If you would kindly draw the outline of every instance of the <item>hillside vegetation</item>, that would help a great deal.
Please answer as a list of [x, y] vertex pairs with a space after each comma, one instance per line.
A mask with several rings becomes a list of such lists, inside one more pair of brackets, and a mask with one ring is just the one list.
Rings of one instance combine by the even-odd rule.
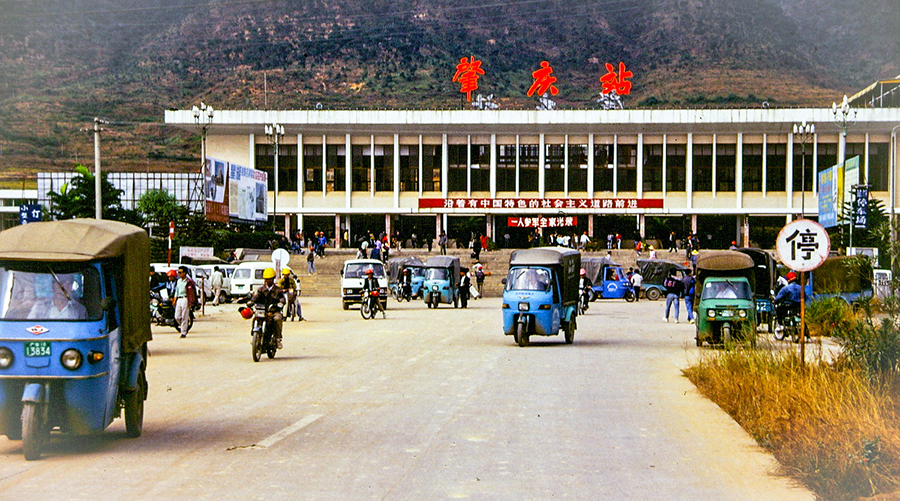
[[103, 137], [104, 166], [117, 170], [188, 169], [197, 166], [197, 138], [161, 125], [164, 109], [186, 108], [203, 101], [219, 108], [288, 109], [323, 108], [457, 108], [466, 106], [452, 77], [458, 58], [475, 55], [487, 73], [479, 81], [480, 92], [494, 95], [502, 109], [531, 109], [536, 101], [524, 95], [541, 60], [551, 61], [557, 79], [559, 107], [595, 107], [605, 63], [625, 62], [634, 73], [632, 93], [624, 99], [626, 107], [731, 106], [739, 107], [827, 105], [873, 81], [900, 73], [900, 15], [894, 0], [586, 0], [558, 1], [510, 0], [475, 4], [460, 0], [343, 0], [211, 2], [207, 0], [6, 0], [0, 18], [0, 176], [18, 178], [23, 171], [69, 169], [77, 161], [91, 161], [91, 137], [82, 131], [96, 115], [112, 121]]

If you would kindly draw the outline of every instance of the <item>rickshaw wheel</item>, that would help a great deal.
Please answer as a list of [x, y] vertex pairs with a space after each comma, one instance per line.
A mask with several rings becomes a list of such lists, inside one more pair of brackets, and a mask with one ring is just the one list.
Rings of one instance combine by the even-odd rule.
[[432, 303], [434, 309], [438, 308], [440, 299], [438, 295], [437, 296], [436, 294], [432, 296]]
[[726, 345], [731, 343], [733, 341], [732, 330], [731, 326], [727, 323], [721, 326], [721, 339], [722, 343]]
[[566, 344], [572, 344], [574, 341], [575, 332], [576, 326], [576, 322], [574, 318], [568, 322], [566, 326], [564, 331], [565, 341]]
[[661, 295], [660, 291], [658, 289], [652, 288], [646, 290], [646, 297], [648, 300], [652, 300], [654, 301], [659, 299]]
[[259, 334], [255, 332], [252, 337], [252, 356], [254, 362], [259, 362], [261, 357], [261, 350]]
[[43, 445], [46, 438], [45, 435], [46, 431], [40, 418], [40, 411], [39, 404], [34, 402], [25, 402], [23, 405], [22, 417], [23, 439], [23, 452], [26, 460], [36, 460], [40, 458]]
[[130, 438], [138, 438], [142, 433], [142, 429], [144, 409], [144, 399], [146, 383], [145, 373], [142, 366], [139, 377], [137, 389], [129, 393], [124, 396], [124, 413], [126, 429], [126, 435]]
[[525, 330], [525, 323], [518, 323], [516, 329], [516, 333], [515, 337], [519, 347], [526, 347], [529, 343], [529, 337]]

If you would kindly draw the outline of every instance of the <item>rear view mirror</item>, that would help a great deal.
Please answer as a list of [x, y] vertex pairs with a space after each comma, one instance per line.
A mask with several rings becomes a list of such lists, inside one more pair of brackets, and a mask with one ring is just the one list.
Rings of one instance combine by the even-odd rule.
[[507, 279], [506, 278], [502, 278], [501, 280], [501, 284], [504, 285], [508, 284], [507, 283]]
[[117, 304], [115, 299], [111, 297], [104, 297], [101, 301], [100, 305], [102, 310], [108, 312], [115, 310]]

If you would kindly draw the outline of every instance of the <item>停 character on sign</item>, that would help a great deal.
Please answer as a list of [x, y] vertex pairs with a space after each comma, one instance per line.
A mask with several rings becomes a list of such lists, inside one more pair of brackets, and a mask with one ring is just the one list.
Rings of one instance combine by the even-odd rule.
[[809, 260], [813, 252], [820, 247], [817, 241], [817, 234], [808, 229], [803, 232], [796, 230], [789, 236], [786, 238], [786, 242], [790, 244], [792, 260], [797, 258], [797, 251], [805, 254], [800, 258], [804, 260]]

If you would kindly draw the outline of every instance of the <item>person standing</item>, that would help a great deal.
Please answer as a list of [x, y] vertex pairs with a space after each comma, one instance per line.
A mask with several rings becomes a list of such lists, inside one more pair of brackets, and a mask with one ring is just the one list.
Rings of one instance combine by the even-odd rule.
[[467, 308], [467, 306], [471, 284], [471, 277], [470, 277], [467, 269], [462, 268], [460, 272], [461, 277], [458, 291], [462, 308]]
[[184, 266], [180, 266], [177, 271], [177, 275], [178, 279], [175, 285], [175, 295], [173, 299], [175, 307], [174, 317], [179, 323], [181, 338], [186, 338], [190, 319], [191, 310], [196, 303], [197, 297], [196, 285], [191, 278], [187, 276], [187, 268]]
[[218, 266], [215, 266], [213, 272], [210, 277], [210, 285], [214, 293], [214, 298], [213, 302], [215, 306], [220, 304], [221, 294], [224, 282], [224, 276], [222, 272]]
[[442, 230], [440, 234], [439, 240], [440, 252], [441, 255], [445, 255], [447, 254], [447, 250], [446, 248], [448, 239], [446, 233]]
[[680, 280], [676, 278], [674, 269], [670, 269], [667, 277], [664, 281], [663, 284], [666, 289], [666, 307], [664, 321], [668, 323], [669, 319], [670, 309], [673, 303], [675, 307], [674, 323], [678, 323], [680, 304], [680, 299], [683, 294], [683, 284]]
[[635, 302], [639, 301], [640, 296], [642, 291], [642, 286], [643, 278], [641, 274], [640, 276], [639, 270], [632, 271], [629, 279], [633, 287], [635, 298]]
[[692, 324], [694, 323], [693, 308], [693, 297], [695, 293], [695, 281], [691, 270], [686, 270], [685, 274], [682, 280], [684, 292], [684, 298], [688, 322]]
[[312, 275], [316, 273], [314, 259], [315, 261], [315, 255], [314, 248], [311, 244], [310, 251], [307, 257], [308, 275]]
[[587, 247], [590, 242], [590, 237], [588, 236], [586, 231], [581, 235], [579, 245], [579, 249], [583, 250]]
[[426, 238], [425, 240], [426, 242], [428, 254], [432, 252], [433, 241], [433, 238]]
[[473, 239], [473, 253], [472, 257], [476, 260], [480, 260], [481, 246], [481, 240], [478, 234]]
[[483, 295], [483, 287], [485, 279], [486, 273], [482, 264], [478, 262], [472, 267], [475, 269], [476, 287], [478, 294], [479, 295], [474, 298], [477, 299]]

